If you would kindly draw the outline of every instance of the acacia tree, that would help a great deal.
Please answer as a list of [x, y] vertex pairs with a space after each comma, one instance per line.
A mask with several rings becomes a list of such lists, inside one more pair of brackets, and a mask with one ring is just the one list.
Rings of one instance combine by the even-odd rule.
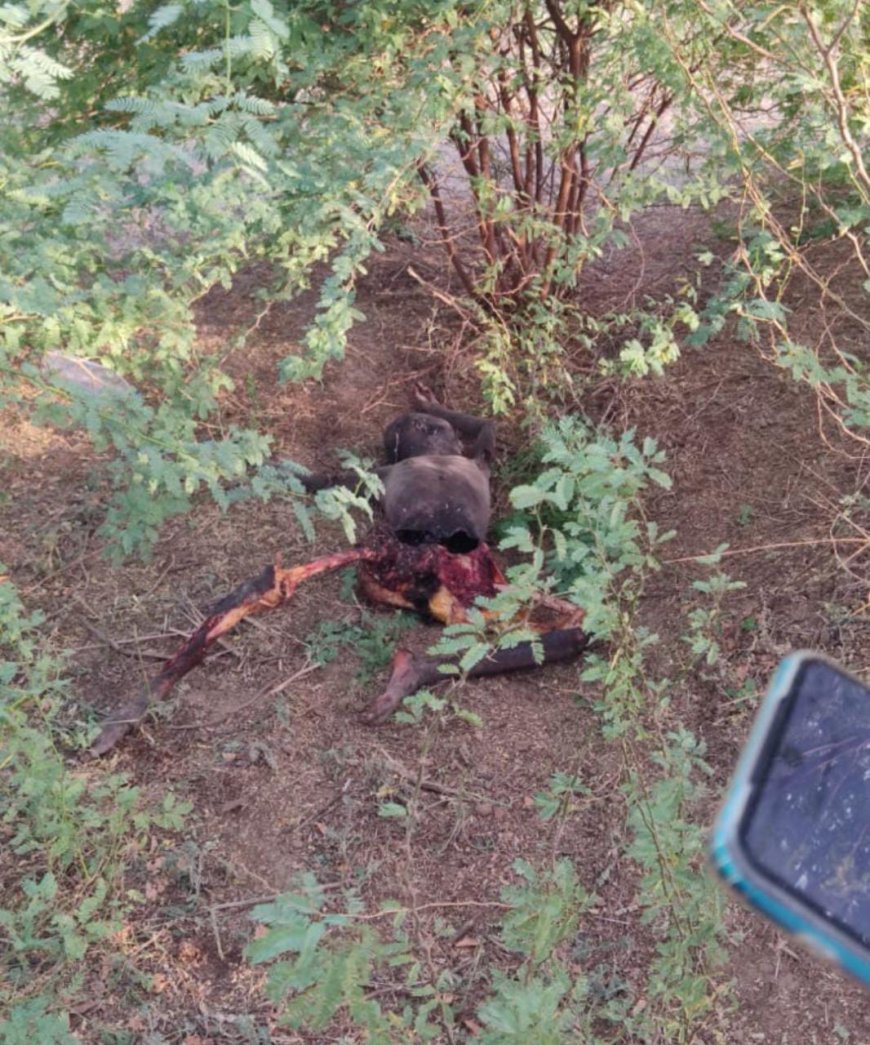
[[[868, 180], [863, 155], [870, 119], [866, 8], [851, 0], [792, 5], [757, 2], [680, 3], [676, 0], [594, 3], [547, 0], [501, 6], [476, 39], [474, 72], [467, 76], [450, 136], [467, 177], [476, 223], [477, 251], [469, 251], [461, 235], [464, 213], [452, 220], [435, 171], [423, 170], [442, 240], [467, 297], [477, 304], [477, 324], [488, 334], [479, 364], [493, 398], [510, 402], [524, 380], [550, 385], [563, 357], [554, 347], [589, 331], [589, 317], [576, 288], [585, 264], [624, 243], [632, 216], [654, 202], [711, 209], [727, 199], [736, 218], [737, 248], [726, 265], [725, 278], [700, 317], [691, 285], [682, 301], [663, 300], [622, 315], [596, 317], [595, 330], [621, 342], [617, 367], [632, 374], [658, 373], [679, 354], [679, 342], [702, 343], [736, 313], [739, 333], [768, 338], [771, 358], [819, 389], [822, 404], [840, 424], [854, 424], [867, 415], [867, 397], [859, 366], [838, 346], [837, 319], [867, 328], [860, 306], [846, 300], [816, 268], [811, 256], [820, 242], [844, 239], [857, 272], [870, 273], [862, 230], [868, 215]], [[789, 277], [803, 275], [829, 318], [825, 346], [799, 346], [789, 334], [786, 307]]]
[[232, 8], [224, 3], [115, 6], [98, 0], [83, 5], [4, 8], [7, 29], [0, 51], [7, 114], [0, 125], [5, 269], [0, 281], [3, 394], [20, 395], [22, 375], [39, 388], [52, 377], [39, 365], [46, 353], [59, 350], [101, 360], [140, 391], [101, 400], [66, 387], [61, 405], [53, 392], [46, 402], [53, 413], [85, 425], [97, 443], [114, 447], [117, 494], [106, 523], [124, 552], [148, 547], [164, 517], [187, 508], [192, 495], [204, 485], [225, 504], [225, 480], [239, 481], [257, 467], [253, 491], [266, 497], [274, 487], [295, 492], [292, 478], [263, 469], [270, 441], [261, 433], [229, 429], [221, 440], [201, 439], [198, 424], [214, 413], [228, 379], [197, 345], [193, 305], [216, 284], [230, 285], [237, 268], [260, 256], [273, 262], [273, 281], [263, 289], [263, 309], [307, 286], [313, 265], [326, 261], [331, 271], [320, 287], [320, 306], [302, 354], [285, 360], [284, 378], [318, 377], [328, 359], [340, 357], [347, 329], [356, 317], [352, 285], [384, 219], [419, 194], [414, 165], [441, 133], [442, 99], [407, 89], [392, 67], [403, 41], [417, 30], [372, 19], [365, 34], [374, 63], [352, 33], [330, 25], [321, 4], [293, 4], [278, 14], [267, 0]]
[[[625, 186], [649, 152], [663, 116], [682, 92], [673, 64], [644, 61], [624, 46], [649, 30], [644, 10], [628, 11], [624, 4], [572, 4], [549, 0], [543, 4], [521, 4], [506, 9], [482, 37], [484, 48], [450, 134], [471, 186], [487, 278], [485, 287], [469, 278], [455, 249], [449, 252], [466, 290], [473, 298], [490, 294], [495, 307], [507, 307], [506, 299], [568, 297], [584, 259], [594, 255], [613, 225], [607, 219], [621, 198], [626, 205]], [[435, 178], [424, 171], [448, 249], [451, 242], [446, 212]], [[657, 153], [674, 148], [672, 138], [659, 135]]]

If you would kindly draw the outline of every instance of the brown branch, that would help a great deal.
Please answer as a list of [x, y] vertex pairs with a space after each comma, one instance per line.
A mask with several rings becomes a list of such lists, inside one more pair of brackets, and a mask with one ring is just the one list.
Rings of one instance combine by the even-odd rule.
[[528, 120], [534, 141], [534, 164], [527, 167], [528, 191], [532, 194], [532, 185], [534, 181], [534, 198], [538, 206], [542, 203], [544, 183], [544, 159], [541, 133], [538, 94], [535, 79], [535, 72], [541, 68], [541, 55], [535, 22], [528, 6], [524, 15], [524, 22], [532, 55], [532, 74], [525, 77], [526, 91], [529, 103], [529, 115]]
[[545, 0], [545, 5], [559, 36], [567, 43], [573, 43], [577, 38], [579, 34], [573, 32], [566, 21], [556, 0]]
[[580, 159], [580, 171], [575, 180], [566, 218], [566, 233], [570, 238], [575, 235], [578, 227], [582, 227], [583, 207], [590, 179], [590, 167], [586, 143], [588, 136], [587, 134], [576, 149]]
[[437, 179], [422, 163], [418, 168], [419, 175], [427, 189], [432, 199], [436, 217], [436, 221], [448, 259], [456, 272], [462, 284], [463, 288], [470, 297], [477, 300], [479, 296], [473, 280], [458, 254], [450, 236], [446, 213]]
[[491, 166], [491, 155], [488, 135], [483, 131], [482, 124], [483, 114], [488, 107], [481, 95], [475, 100], [477, 121], [476, 136], [479, 163], [481, 176], [489, 182], [493, 182], [493, 178]]
[[[646, 117], [655, 94], [656, 84], [643, 101], [642, 105], [635, 116], [626, 123], [626, 126], [632, 128], [625, 141], [626, 150], [631, 146], [635, 136]], [[630, 87], [629, 90], [634, 93]]]
[[[479, 95], [475, 100], [477, 121], [477, 134], [476, 139], [480, 173], [481, 178], [488, 183], [493, 193], [497, 192], [497, 186], [492, 173], [489, 138], [482, 130], [482, 114], [486, 106], [485, 100]], [[486, 255], [492, 262], [496, 261], [500, 254], [499, 243], [500, 238], [499, 233], [492, 218], [483, 212], [481, 207], [480, 212], [485, 232], [483, 244]]]
[[475, 179], [479, 177], [480, 172], [473, 154], [475, 147], [475, 135], [467, 114], [463, 112], [458, 120], [464, 136], [464, 142], [455, 133], [451, 136], [457, 148], [462, 163], [470, 177]]
[[[553, 209], [552, 218], [556, 231], [564, 236], [570, 236], [577, 217], [576, 203], [581, 199], [586, 186], [579, 185], [582, 173], [577, 168], [578, 143], [574, 142], [564, 150], [560, 159], [561, 174], [557, 199]], [[590, 29], [586, 23], [581, 30], [571, 36], [567, 44], [568, 60], [568, 73], [571, 83], [576, 84], [587, 80], [590, 56], [589, 51]], [[543, 275], [541, 298], [546, 298], [552, 287], [552, 268], [558, 248], [557, 240], [552, 239], [547, 249], [542, 269]], [[564, 114], [566, 123], [570, 114], [567, 100]], [[548, 0], [547, 6], [549, 11], [553, 0]], [[585, 148], [581, 154], [581, 162], [585, 152]]]
[[[574, 146], [564, 150], [560, 164], [561, 168], [559, 191], [552, 215], [553, 224], [558, 233], [564, 233], [568, 210], [568, 202], [571, 197], [574, 179], [577, 174], [573, 161]], [[558, 248], [555, 239], [551, 239], [547, 248], [542, 269], [544, 280], [540, 295], [543, 300], [548, 296], [552, 283], [552, 267]]]
[[458, 150], [461, 161], [472, 183], [472, 191], [475, 203], [475, 213], [478, 229], [478, 235], [486, 256], [487, 263], [491, 264], [496, 260], [492, 245], [491, 221], [485, 217], [480, 200], [479, 189], [473, 184], [481, 178], [482, 174], [478, 161], [473, 154], [478, 148], [476, 141], [476, 136], [467, 114], [461, 114], [460, 119], [460, 124], [467, 143], [465, 147], [456, 134], [451, 136]]
[[[509, 121], [505, 131], [508, 143], [513, 181], [516, 194], [525, 204], [528, 200], [528, 193], [526, 189], [526, 178], [523, 173], [516, 130]], [[513, 96], [508, 89], [504, 69], [498, 71], [499, 95], [506, 117], [512, 122], [514, 109]]]
[[666, 94], [662, 101], [656, 109], [642, 138], [635, 152], [635, 154], [628, 168], [629, 172], [633, 171], [641, 161], [646, 148], [653, 133], [661, 117], [670, 105], [673, 99], [673, 95]]
[[802, 3], [799, 8], [809, 30], [812, 39], [827, 69], [834, 98], [833, 107], [841, 137], [852, 158], [865, 190], [870, 190], [870, 177], [864, 165], [862, 152], [852, 135], [848, 123], [848, 104], [842, 90], [838, 69], [833, 53], [846, 27], [854, 16], [854, 12], [839, 31], [830, 47], [825, 47], [812, 16]]

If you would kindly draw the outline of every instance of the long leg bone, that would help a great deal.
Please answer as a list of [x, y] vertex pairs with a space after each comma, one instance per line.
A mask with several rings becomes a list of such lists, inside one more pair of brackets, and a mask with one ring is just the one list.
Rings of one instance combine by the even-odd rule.
[[242, 584], [213, 607], [207, 617], [181, 648], [163, 666], [159, 673], [146, 683], [139, 696], [110, 715], [90, 749], [92, 755], [101, 755], [111, 750], [132, 727], [141, 720], [153, 703], [165, 698], [175, 684], [202, 661], [212, 644], [249, 615], [281, 606], [290, 599], [301, 582], [315, 576], [357, 562], [377, 558], [377, 553], [365, 547], [334, 554], [298, 566], [284, 569], [276, 564], [265, 568], [260, 575]]
[[[403, 699], [425, 686], [447, 681], [449, 677], [440, 669], [445, 665], [457, 665], [458, 658], [440, 659], [418, 655], [400, 648], [393, 657], [392, 672], [386, 690], [369, 707], [363, 717], [363, 721], [372, 725], [381, 723], [396, 709]], [[497, 650], [473, 666], [468, 673], [469, 677], [487, 676], [537, 667], [539, 663], [535, 659], [531, 642], [523, 642], [514, 647]], [[567, 660], [580, 654], [588, 644], [589, 638], [578, 626], [552, 630], [541, 634], [540, 643], [543, 648], [543, 663], [547, 664]]]

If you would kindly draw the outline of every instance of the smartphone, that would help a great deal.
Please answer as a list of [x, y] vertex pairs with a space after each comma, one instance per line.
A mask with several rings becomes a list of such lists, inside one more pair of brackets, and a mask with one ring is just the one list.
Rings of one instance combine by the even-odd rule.
[[757, 909], [810, 946], [870, 986], [870, 688], [821, 654], [799, 651], [786, 657], [778, 667], [757, 717], [714, 828], [711, 845], [712, 863], [723, 879]]

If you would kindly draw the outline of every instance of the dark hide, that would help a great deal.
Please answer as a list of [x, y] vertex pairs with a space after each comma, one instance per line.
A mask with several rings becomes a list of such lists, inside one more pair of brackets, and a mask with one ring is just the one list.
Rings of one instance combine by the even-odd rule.
[[460, 554], [470, 552], [485, 540], [490, 518], [489, 470], [478, 462], [459, 455], [439, 455], [408, 458], [390, 467], [384, 481], [383, 509], [387, 524], [400, 540], [409, 544], [439, 543], [452, 552]]
[[[466, 554], [485, 541], [491, 510], [489, 483], [490, 465], [494, 452], [494, 424], [469, 415], [446, 409], [432, 399], [431, 394], [418, 388], [413, 409], [388, 423], [384, 433], [384, 445], [387, 464], [377, 470], [384, 484], [383, 511], [388, 528], [402, 541], [410, 545], [439, 544], [455, 554]], [[355, 485], [357, 476], [343, 473], [332, 477], [316, 475], [303, 477], [302, 482], [310, 492], [333, 485]]]

